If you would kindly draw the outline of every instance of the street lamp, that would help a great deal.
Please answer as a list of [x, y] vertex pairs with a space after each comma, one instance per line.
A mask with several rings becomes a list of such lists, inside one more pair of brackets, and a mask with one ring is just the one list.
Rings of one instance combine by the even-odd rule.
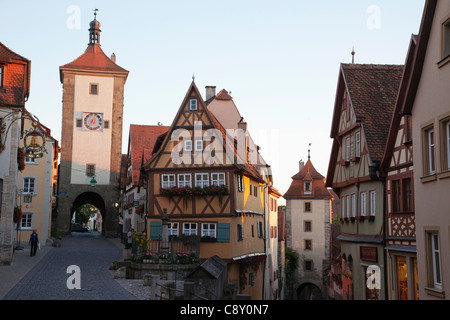
[[97, 180], [96, 182], [95, 177], [91, 177], [93, 178], [90, 180], [90, 185], [93, 187], [95, 187], [97, 183]]

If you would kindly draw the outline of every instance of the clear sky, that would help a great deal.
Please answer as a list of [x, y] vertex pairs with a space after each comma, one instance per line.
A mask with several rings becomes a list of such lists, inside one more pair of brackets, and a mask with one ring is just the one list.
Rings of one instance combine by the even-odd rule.
[[82, 54], [87, 47], [89, 22], [93, 20], [93, 8], [99, 8], [97, 19], [101, 22], [101, 47], [107, 55], [116, 54], [116, 62], [130, 72], [125, 88], [123, 148], [126, 153], [129, 124], [170, 125], [188, 89], [194, 73], [196, 85], [204, 96], [206, 85], [215, 85], [218, 91], [224, 88], [230, 92], [241, 114], [246, 120], [253, 138], [260, 147], [263, 156], [273, 169], [275, 187], [283, 194], [288, 189], [293, 175], [298, 172], [298, 161], [307, 159], [309, 142], [311, 145], [311, 160], [318, 171], [326, 177], [331, 148], [330, 129], [340, 63], [350, 63], [352, 47], [356, 48], [355, 62], [373, 64], [404, 64], [411, 34], [419, 31], [425, 0], [331, 0], [315, 1], [293, 0], [231, 0], [225, 1], [205, 0], [113, 1], [109, 0], [63, 1], [50, 1], [20, 0], [1, 3], [2, 16], [0, 20], [0, 41], [17, 53], [31, 60], [31, 94], [26, 106], [45, 125], [51, 129], [54, 137], [60, 141], [62, 105], [62, 88], [59, 77], [59, 66], [70, 62]]

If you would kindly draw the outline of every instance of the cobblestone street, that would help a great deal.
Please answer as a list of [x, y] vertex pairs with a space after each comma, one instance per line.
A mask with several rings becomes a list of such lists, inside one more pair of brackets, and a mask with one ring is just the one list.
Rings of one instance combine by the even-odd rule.
[[[111, 262], [122, 259], [122, 246], [119, 239], [105, 239], [95, 232], [90, 233], [72, 233], [71, 237], [63, 238], [61, 247], [55, 248], [47, 248], [48, 252], [5, 296], [4, 300], [138, 300], [144, 298], [131, 294], [133, 287], [142, 290], [142, 285], [135, 280], [129, 284], [125, 279], [121, 282], [114, 279], [112, 273], [109, 269]], [[73, 273], [67, 273], [67, 268], [72, 265], [80, 267], [81, 289], [68, 289], [67, 280]], [[28, 249], [26, 248], [21, 254], [28, 254]], [[37, 258], [27, 256], [27, 260]]]

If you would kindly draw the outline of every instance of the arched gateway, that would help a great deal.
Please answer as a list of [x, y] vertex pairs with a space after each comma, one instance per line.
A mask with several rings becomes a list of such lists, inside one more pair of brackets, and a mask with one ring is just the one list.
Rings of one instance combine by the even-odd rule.
[[102, 212], [103, 224], [102, 233], [106, 236], [116, 236], [119, 232], [117, 204], [119, 199], [119, 182], [122, 147], [122, 130], [124, 87], [128, 75], [128, 71], [115, 64], [115, 54], [108, 58], [100, 47], [100, 25], [96, 18], [90, 23], [89, 34], [89, 45], [83, 54], [73, 61], [60, 67], [60, 79], [63, 86], [62, 124], [61, 145], [61, 157], [59, 183], [59, 194], [56, 225], [57, 232], [63, 235], [70, 233], [70, 222], [73, 212], [82, 204], [89, 203], [97, 207]]

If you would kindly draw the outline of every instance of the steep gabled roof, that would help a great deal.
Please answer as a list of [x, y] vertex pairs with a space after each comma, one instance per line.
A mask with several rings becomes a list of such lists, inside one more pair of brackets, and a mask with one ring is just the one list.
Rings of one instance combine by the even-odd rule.
[[157, 140], [160, 135], [167, 132], [170, 128], [167, 126], [162, 126], [140, 125], [130, 124], [128, 153], [131, 153], [132, 169], [132, 177], [133, 185], [138, 185], [139, 180], [142, 157], [149, 161], [152, 155], [151, 151], [152, 151]]
[[[155, 149], [156, 152], [150, 160], [145, 164], [145, 168], [150, 168], [152, 162], [156, 160], [158, 156], [164, 149], [170, 139], [170, 133], [174, 130], [176, 122], [180, 117], [184, 107], [193, 92], [198, 98], [198, 108], [204, 111], [207, 118], [211, 125], [220, 131], [224, 139], [223, 144], [224, 148], [228, 147], [233, 150], [235, 159], [238, 159], [239, 155], [232, 139], [226, 132], [226, 130], [219, 121], [208, 109], [205, 102], [201, 99], [201, 95], [193, 80], [180, 106], [171, 126], [166, 134], [160, 137], [159, 141], [157, 142], [158, 148]], [[239, 158], [239, 161], [234, 161], [233, 166], [240, 170], [245, 174], [249, 175], [263, 183], [265, 182], [254, 166]], [[165, 139], [161, 142], [162, 138]]]
[[380, 166], [380, 170], [384, 170], [388, 168], [391, 162], [391, 158], [393, 153], [397, 137], [399, 127], [402, 116], [402, 112], [403, 104], [405, 100], [405, 93], [407, 89], [411, 76], [411, 72], [413, 67], [413, 63], [417, 45], [418, 38], [417, 35], [412, 35], [411, 38], [407, 56], [405, 62], [405, 66], [401, 82], [397, 99], [394, 111], [392, 115], [390, 127], [388, 136], [383, 157]]
[[23, 107], [29, 96], [30, 88], [31, 66], [31, 61], [16, 53], [0, 42], [0, 62], [8, 64], [14, 64], [25, 65], [22, 74], [17, 70], [5, 72], [3, 75], [3, 92], [0, 93], [0, 105], [3, 105], [15, 107]]
[[425, 4], [424, 11], [419, 32], [417, 39], [417, 46], [412, 64], [413, 65], [410, 78], [408, 82], [408, 86], [405, 95], [405, 97], [402, 108], [402, 112], [406, 114], [411, 114], [420, 80], [423, 68], [425, 57], [427, 50], [432, 26], [437, 5], [437, 0], [427, 0]]
[[344, 91], [348, 89], [348, 94], [351, 106], [356, 116], [356, 121], [360, 122], [363, 134], [367, 143], [371, 164], [381, 163], [388, 135], [394, 108], [398, 96], [398, 92], [404, 69], [402, 65], [347, 64], [341, 64], [340, 69], [337, 88], [330, 135], [333, 141], [326, 181], [328, 188], [332, 185], [340, 145], [339, 141], [339, 125], [341, 116]]
[[0, 43], [0, 62], [5, 62], [10, 63], [14, 60], [19, 60], [24, 62], [28, 62], [29, 60], [22, 56], [16, 53], [10, 49], [5, 45], [1, 42]]
[[351, 102], [357, 119], [363, 123], [364, 131], [370, 154], [372, 161], [381, 161], [383, 155], [394, 107], [397, 99], [398, 91], [403, 72], [403, 65], [372, 65], [342, 64], [342, 70]]

